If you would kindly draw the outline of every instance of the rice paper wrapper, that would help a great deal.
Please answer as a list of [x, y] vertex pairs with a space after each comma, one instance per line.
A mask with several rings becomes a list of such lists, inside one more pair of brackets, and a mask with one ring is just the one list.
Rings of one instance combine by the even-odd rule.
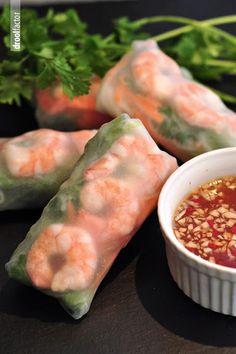
[[100, 86], [101, 79], [95, 75], [92, 79], [89, 93], [86, 95], [75, 97], [72, 101], [63, 91], [62, 85], [58, 82], [46, 89], [41, 90], [37, 89], [35, 92], [36, 118], [41, 128], [49, 128], [64, 131], [71, 131], [85, 129], [94, 129], [99, 128], [102, 124], [111, 120], [111, 117], [104, 113], [99, 112], [96, 108], [96, 98], [98, 90]]
[[47, 205], [37, 223], [32, 226], [25, 239], [18, 247], [7, 264], [6, 268], [10, 276], [26, 284], [31, 285], [46, 293], [58, 299], [62, 305], [75, 319], [79, 319], [88, 311], [96, 290], [120, 251], [129, 241], [152, 210], [155, 208], [160, 190], [167, 177], [177, 168], [176, 159], [159, 149], [139, 120], [131, 119], [125, 114], [101, 127], [95, 137], [90, 140], [85, 149], [85, 153], [79, 161], [70, 177], [61, 187], [59, 191]]
[[33, 208], [45, 206], [58, 190], [60, 186], [70, 175], [75, 165], [82, 154], [87, 142], [97, 131], [81, 131], [73, 133], [64, 133], [47, 129], [41, 129], [23, 134], [15, 138], [4, 139], [0, 139], [0, 210]]
[[204, 152], [220, 148], [236, 146], [236, 114], [225, 106], [219, 97], [208, 88], [194, 81], [188, 71], [178, 66], [176, 62], [161, 51], [154, 40], [135, 41], [130, 52], [126, 55], [105, 75], [97, 97], [97, 109], [111, 115], [113, 117], [125, 112], [142, 120], [149, 132], [155, 140], [180, 159], [184, 161]]

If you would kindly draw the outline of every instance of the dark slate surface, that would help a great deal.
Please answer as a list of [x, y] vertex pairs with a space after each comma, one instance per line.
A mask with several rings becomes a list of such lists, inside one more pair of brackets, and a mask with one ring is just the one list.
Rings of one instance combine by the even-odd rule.
[[[151, 216], [126, 248], [121, 253], [99, 289], [88, 315], [80, 321], [74, 321], [66, 314], [56, 301], [8, 278], [3, 266], [17, 245], [24, 237], [28, 229], [40, 217], [41, 209], [17, 212], [0, 212], [0, 354], [83, 353], [111, 354], [116, 353], [203, 354], [236, 353], [236, 318], [221, 315], [202, 308], [186, 297], [176, 286], [169, 273], [166, 261], [163, 241], [159, 229], [156, 213]], [[134, 2], [87, 4], [80, 4], [76, 6], [82, 17], [91, 24], [91, 31], [108, 32], [111, 18], [126, 15], [136, 18], [146, 15], [163, 14], [172, 14], [200, 18], [236, 13], [236, 0], [196, 1], [182, 0], [150, 1], [141, 0]], [[0, 136], [12, 136], [37, 127], [33, 114], [33, 109], [25, 103], [20, 110], [13, 107], [0, 106]], [[235, 82], [231, 81], [225, 84], [235, 94]], [[38, 10], [42, 12], [46, 11], [45, 7]]]

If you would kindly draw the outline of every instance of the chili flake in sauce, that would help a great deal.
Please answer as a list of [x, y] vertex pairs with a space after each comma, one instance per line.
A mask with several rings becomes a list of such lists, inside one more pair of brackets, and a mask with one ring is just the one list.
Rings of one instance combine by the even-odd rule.
[[201, 186], [188, 196], [177, 208], [174, 219], [174, 232], [177, 238], [188, 250], [206, 260], [224, 266], [236, 268], [236, 176], [226, 176], [209, 182]]

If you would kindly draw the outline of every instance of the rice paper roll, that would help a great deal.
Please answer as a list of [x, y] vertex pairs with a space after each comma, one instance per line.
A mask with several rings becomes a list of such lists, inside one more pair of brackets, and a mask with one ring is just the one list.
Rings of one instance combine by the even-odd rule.
[[97, 109], [114, 116], [125, 112], [142, 120], [149, 132], [155, 140], [180, 159], [184, 161], [204, 152], [220, 148], [236, 146], [236, 114], [225, 106], [219, 97], [208, 88], [192, 80], [187, 70], [178, 66], [176, 62], [161, 51], [154, 40], [135, 41], [130, 52], [121, 59], [104, 77], [97, 99]]
[[108, 115], [100, 112], [96, 108], [96, 97], [101, 81], [100, 77], [94, 76], [92, 79], [89, 94], [77, 97], [75, 97], [72, 101], [63, 91], [62, 85], [58, 82], [46, 89], [41, 90], [37, 89], [35, 92], [36, 118], [41, 128], [50, 128], [65, 131], [69, 131], [85, 129], [92, 129], [99, 128], [104, 123], [112, 119]]
[[159, 149], [139, 120], [131, 119], [126, 115], [122, 115], [116, 119], [102, 126], [94, 138], [86, 145], [85, 152], [79, 161], [70, 177], [61, 187], [59, 191], [45, 208], [40, 219], [30, 230], [25, 239], [17, 248], [6, 267], [10, 276], [26, 284], [31, 285], [46, 293], [58, 299], [62, 305], [75, 319], [79, 319], [88, 311], [96, 290], [120, 251], [129, 241], [152, 210], [155, 208], [160, 190], [167, 177], [177, 168], [176, 159]]
[[60, 186], [70, 175], [75, 165], [82, 154], [86, 143], [96, 132], [95, 130], [91, 131], [86, 130], [72, 133], [65, 133], [47, 129], [41, 129], [34, 131], [28, 132], [17, 137], [13, 138], [0, 139], [0, 210], [32, 208], [45, 206], [58, 190]]

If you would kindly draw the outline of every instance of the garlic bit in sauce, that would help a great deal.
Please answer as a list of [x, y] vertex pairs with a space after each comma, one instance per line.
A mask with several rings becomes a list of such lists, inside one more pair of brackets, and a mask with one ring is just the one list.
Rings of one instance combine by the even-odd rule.
[[180, 242], [190, 251], [201, 258], [220, 265], [236, 268], [236, 176], [226, 176], [209, 182], [201, 186], [193, 192], [178, 206], [174, 217], [173, 226], [175, 235]]

